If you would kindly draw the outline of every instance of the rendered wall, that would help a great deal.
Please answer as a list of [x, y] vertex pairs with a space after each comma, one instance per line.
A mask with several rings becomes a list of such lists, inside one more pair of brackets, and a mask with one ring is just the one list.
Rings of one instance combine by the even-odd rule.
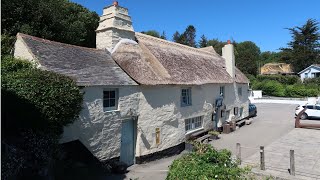
[[[185, 138], [191, 133], [186, 133], [185, 128], [185, 119], [199, 116], [203, 116], [203, 128], [193, 131], [194, 132], [201, 130], [209, 130], [214, 128], [214, 123], [212, 120], [212, 114], [214, 111], [214, 105], [215, 99], [219, 96], [220, 84], [213, 85], [191, 86], [176, 86], [172, 85], [168, 86], [127, 86], [119, 87], [119, 110], [107, 112], [103, 110], [102, 100], [103, 94], [103, 89], [109, 87], [87, 87], [83, 89], [85, 91], [84, 100], [84, 106], [79, 119], [74, 123], [65, 128], [64, 134], [61, 143], [67, 142], [79, 139], [95, 156], [101, 160], [105, 160], [120, 156], [121, 121], [132, 117], [128, 115], [129, 110], [134, 111], [133, 115], [138, 115], [137, 126], [136, 153], [136, 157], [143, 156], [175, 146], [185, 141]], [[248, 86], [245, 84], [224, 84], [226, 92], [225, 99], [226, 110], [230, 110], [229, 118], [231, 119], [233, 112], [233, 107], [244, 107], [244, 112], [243, 117], [248, 116]], [[192, 87], [192, 106], [181, 107], [180, 96], [182, 87]], [[160, 144], [156, 145], [156, 128], [160, 128]], [[238, 97], [237, 89], [238, 86], [242, 86], [242, 96]], [[220, 126], [226, 119], [221, 117], [218, 111], [219, 121]]]

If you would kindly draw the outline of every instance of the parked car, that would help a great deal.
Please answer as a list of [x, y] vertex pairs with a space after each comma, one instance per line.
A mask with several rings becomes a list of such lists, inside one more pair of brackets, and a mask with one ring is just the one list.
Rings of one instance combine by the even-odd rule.
[[251, 103], [249, 103], [249, 116], [247, 118], [253, 117], [257, 116], [257, 109], [255, 105]]
[[316, 119], [320, 119], [320, 104], [308, 104], [304, 105], [300, 105], [296, 107], [295, 117], [296, 116], [299, 114], [300, 110], [301, 111], [306, 107], [307, 107], [306, 111], [301, 115], [301, 119], [310, 119], [308, 118]]

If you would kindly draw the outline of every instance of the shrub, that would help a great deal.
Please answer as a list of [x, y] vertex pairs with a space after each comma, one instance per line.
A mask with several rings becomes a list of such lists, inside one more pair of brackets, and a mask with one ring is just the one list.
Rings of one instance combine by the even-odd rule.
[[[15, 94], [20, 99], [15, 99], [21, 102], [7, 101], [4, 103], [10, 107], [14, 107], [20, 103], [28, 103], [35, 108], [35, 112], [39, 111], [41, 120], [46, 121], [50, 126], [61, 130], [62, 127], [74, 121], [80, 112], [82, 104], [82, 94], [74, 81], [68, 77], [51, 72], [37, 69], [29, 69], [27, 70], [21, 70], [14, 73], [9, 73], [2, 76], [2, 89], [9, 93]], [[23, 121], [31, 121], [39, 117], [36, 113], [34, 117], [31, 113], [29, 117], [24, 117]], [[19, 113], [19, 109], [15, 111]]]
[[27, 61], [15, 58], [11, 56], [7, 55], [1, 57], [1, 73], [4, 74], [10, 73], [12, 72], [16, 72], [20, 70], [24, 70], [33, 68], [33, 65]]
[[297, 84], [293, 85], [289, 85], [286, 87], [285, 94], [286, 97], [298, 97], [296, 98], [303, 97], [314, 97], [319, 95], [320, 93], [320, 92], [317, 88], [310, 86], [306, 86], [302, 84]]
[[318, 78], [311, 78], [305, 79], [303, 83], [307, 85], [311, 85], [310, 84], [318, 86], [320, 89], [320, 77], [316, 77]]
[[185, 155], [174, 161], [170, 167], [168, 175], [166, 179], [168, 180], [185, 179], [239, 179], [244, 178], [247, 172], [247, 169], [238, 167], [237, 163], [231, 159], [231, 152], [227, 150], [218, 151], [214, 149], [209, 145], [203, 145], [202, 143], [200, 150], [196, 148], [196, 151]]
[[1, 77], [2, 82], [1, 87], [2, 89], [1, 124], [3, 128], [2, 135], [2, 142], [6, 142], [6, 146], [11, 148], [12, 151], [8, 151], [2, 154], [3, 162], [0, 167], [5, 170], [5, 177], [17, 177], [21, 176], [22, 178], [36, 176], [47, 166], [58, 143], [59, 135], [61, 135], [63, 126], [73, 122], [77, 117], [81, 109], [83, 96], [75, 82], [71, 79], [65, 76], [33, 68], [32, 64], [22, 60], [18, 60], [12, 57], [7, 56], [2, 58], [1, 67], [3, 73]]
[[273, 96], [281, 97], [285, 95], [285, 90], [284, 86], [280, 83], [276, 81], [272, 81], [267, 80], [263, 81], [260, 85], [260, 89], [262, 90], [263, 94]]
[[261, 82], [267, 80], [277, 81], [278, 82], [285, 85], [292, 85], [296, 83], [300, 82], [300, 78], [297, 76], [291, 76], [275, 75], [258, 75], [256, 79]]
[[15, 39], [15, 36], [10, 36], [6, 34], [2, 34], [1, 37], [1, 55], [8, 55], [12, 53], [11, 51], [12, 51], [16, 37]]

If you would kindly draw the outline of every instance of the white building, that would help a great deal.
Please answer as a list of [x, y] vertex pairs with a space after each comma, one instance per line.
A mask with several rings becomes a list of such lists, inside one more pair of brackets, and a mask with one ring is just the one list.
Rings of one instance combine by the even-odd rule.
[[[79, 140], [96, 157], [100, 160], [108, 160], [118, 158], [129, 165], [146, 161], [165, 155], [177, 153], [184, 149], [184, 143], [192, 133], [201, 131], [205, 132], [221, 126], [232, 118], [241, 119], [248, 116], [248, 80], [244, 74], [235, 67], [234, 49], [232, 44], [227, 44], [223, 49], [223, 56], [218, 55], [212, 47], [198, 49], [160, 39], [139, 33], [133, 31], [132, 23], [127, 9], [116, 5], [105, 7], [97, 31], [97, 49], [74, 46], [38, 38], [23, 34], [18, 34], [15, 46], [15, 56], [24, 58], [37, 63], [40, 68], [63, 74], [75, 79], [84, 93], [83, 109], [78, 120], [65, 128], [61, 143]], [[221, 93], [224, 97], [223, 104], [215, 114], [217, 100]]]
[[312, 65], [311, 65], [298, 73], [300, 75], [301, 81], [304, 81], [304, 79], [309, 78], [311, 78], [320, 77], [320, 64], [314, 64]]

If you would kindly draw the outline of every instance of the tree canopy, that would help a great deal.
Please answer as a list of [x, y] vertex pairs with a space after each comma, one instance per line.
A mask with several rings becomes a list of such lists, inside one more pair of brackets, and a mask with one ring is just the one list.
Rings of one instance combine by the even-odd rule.
[[149, 35], [155, 37], [163, 39], [166, 39], [166, 36], [164, 30], [160, 36], [160, 33], [158, 31], [154, 30], [149, 30], [147, 31], [142, 31], [141, 33]]
[[314, 19], [308, 19], [306, 23], [300, 27], [298, 26], [291, 28], [287, 28], [290, 32], [292, 40], [288, 44], [288, 48], [282, 48], [283, 52], [285, 53], [283, 58], [289, 63], [293, 65], [295, 72], [298, 72], [311, 65], [315, 63], [320, 63], [320, 44], [319, 39], [320, 41], [319, 23]]
[[96, 35], [95, 31], [98, 26], [99, 21], [99, 17], [97, 13], [89, 11], [88, 9], [76, 3], [71, 2], [67, 0], [26, 0], [22, 1], [18, 0], [8, 0], [2, 1], [1, 8], [1, 34], [6, 34], [10, 36], [14, 36], [19, 32], [47, 39], [70, 44], [89, 47], [95, 47], [96, 43]]
[[248, 74], [257, 75], [258, 73], [258, 64], [260, 57], [260, 48], [253, 42], [249, 41], [246, 41], [236, 44], [235, 48], [236, 50], [235, 57], [236, 61], [236, 65], [243, 73]]
[[189, 25], [183, 33], [181, 35], [177, 30], [173, 35], [173, 41], [178, 43], [193, 47], [197, 47], [196, 40], [196, 30], [194, 26], [193, 25]]

